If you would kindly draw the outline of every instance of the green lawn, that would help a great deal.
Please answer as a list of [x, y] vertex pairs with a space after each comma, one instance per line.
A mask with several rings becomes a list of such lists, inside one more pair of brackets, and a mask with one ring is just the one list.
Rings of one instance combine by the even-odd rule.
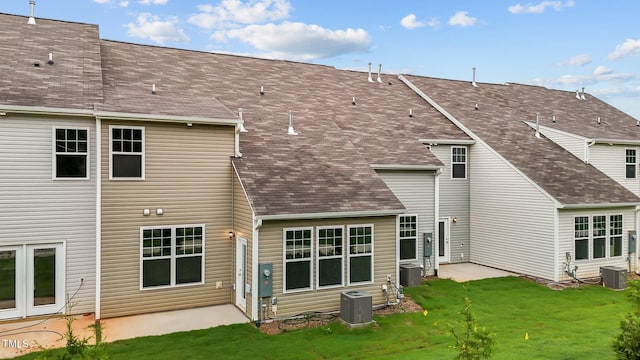
[[[448, 280], [433, 280], [405, 291], [429, 311], [427, 317], [420, 313], [408, 313], [376, 318], [377, 326], [351, 330], [336, 322], [324, 327], [293, 331], [278, 335], [265, 335], [249, 324], [226, 326], [210, 329], [120, 341], [108, 344], [106, 350], [111, 359], [363, 359], [450, 359], [454, 357], [453, 338], [447, 331], [447, 323], [462, 325], [461, 311], [465, 294], [471, 299], [473, 312], [481, 326], [486, 326], [496, 334], [496, 346], [493, 359], [612, 359], [611, 340], [618, 332], [619, 323], [625, 313], [634, 310], [621, 291], [615, 291], [597, 286], [592, 286], [556, 291], [529, 281], [513, 277], [477, 281], [461, 284]], [[36, 353], [21, 359], [36, 359]], [[529, 339], [525, 341], [525, 333], [529, 333]]]

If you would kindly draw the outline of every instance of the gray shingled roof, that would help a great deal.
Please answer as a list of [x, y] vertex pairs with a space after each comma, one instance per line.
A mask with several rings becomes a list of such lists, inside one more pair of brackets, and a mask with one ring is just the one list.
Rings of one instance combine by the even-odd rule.
[[[0, 105], [31, 106], [89, 110], [93, 110], [94, 103], [102, 101], [102, 88], [101, 65], [98, 26], [37, 18], [37, 25], [27, 25], [27, 17], [4, 14], [0, 14], [0, 42], [3, 51], [0, 63]], [[53, 55], [54, 65], [48, 65], [49, 53]]]
[[[553, 109], [559, 109], [566, 102], [566, 110], [557, 121], [564, 121], [577, 100], [574, 93], [552, 90], [531, 86], [486, 84], [482, 83], [476, 88], [468, 82], [413, 76], [406, 76], [409, 80], [486, 143], [561, 203], [565, 205], [587, 204], [632, 203], [640, 202], [640, 198], [591, 165], [585, 163], [545, 137], [535, 138], [535, 131], [524, 121], [535, 122], [535, 113], [547, 114]], [[604, 110], [607, 105], [592, 98], [586, 102], [580, 102], [581, 107], [589, 101]], [[478, 103], [478, 111], [474, 108]]]

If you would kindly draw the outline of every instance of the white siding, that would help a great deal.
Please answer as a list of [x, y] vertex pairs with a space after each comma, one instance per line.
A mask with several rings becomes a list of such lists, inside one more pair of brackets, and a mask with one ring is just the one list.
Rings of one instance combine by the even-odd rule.
[[626, 149], [636, 149], [636, 153], [637, 157], [636, 162], [640, 159], [640, 147], [619, 145], [597, 144], [590, 147], [590, 163], [604, 173], [618, 182], [637, 195], [640, 195], [640, 173], [636, 170], [636, 179], [626, 179]]
[[450, 262], [452, 263], [469, 261], [470, 246], [469, 237], [470, 211], [469, 210], [469, 182], [472, 181], [469, 170], [472, 165], [470, 161], [470, 152], [473, 148], [467, 147], [467, 179], [452, 179], [451, 174], [451, 146], [447, 145], [438, 145], [436, 146], [431, 146], [431, 150], [445, 166], [442, 173], [439, 178], [440, 206], [439, 217], [458, 218], [456, 223], [450, 222]]
[[543, 135], [562, 147], [584, 162], [586, 159], [586, 148], [587, 140], [586, 138], [571, 134], [546, 127], [540, 127], [540, 131]]
[[[78, 290], [73, 302], [72, 312], [76, 313], [93, 312], [95, 308], [95, 235], [96, 167], [95, 148], [96, 142], [95, 122], [91, 120], [77, 120], [44, 117], [32, 118], [7, 116], [0, 117], [0, 188], [0, 246], [62, 242], [66, 242], [66, 295], [71, 296]], [[90, 180], [52, 180], [53, 138], [53, 126], [76, 128], [89, 128], [90, 142]], [[78, 291], [81, 277], [85, 281]]]
[[[565, 273], [564, 265], [566, 262], [566, 253], [569, 252], [572, 260], [570, 266], [572, 269], [574, 265], [578, 265], [577, 277], [581, 279], [595, 277], [599, 277], [599, 268], [602, 266], [618, 266], [628, 268], [627, 258], [629, 254], [628, 249], [628, 230], [635, 230], [635, 210], [632, 206], [625, 208], [592, 209], [570, 210], [559, 210], [559, 252], [557, 255], [558, 259], [560, 279], [567, 280], [571, 278]], [[609, 222], [608, 215], [618, 215], [623, 214], [623, 233], [622, 256], [599, 259], [575, 261], [574, 244], [574, 216], [583, 216], [606, 215]], [[589, 253], [591, 257], [592, 251], [592, 244], [590, 239]]]
[[471, 168], [470, 175], [473, 180], [470, 185], [471, 249], [471, 262], [548, 279], [554, 279], [554, 262], [555, 258], [554, 247], [554, 219], [555, 211], [554, 202], [482, 143], [475, 144], [471, 153]]
[[418, 217], [418, 231], [417, 252], [419, 262], [424, 265], [428, 275], [434, 273], [434, 258], [424, 260], [422, 256], [423, 252], [422, 234], [429, 232], [434, 234], [434, 240], [436, 235], [435, 222], [435, 175], [433, 171], [396, 171], [378, 170], [378, 174], [401, 202], [405, 206], [407, 214], [416, 214]]

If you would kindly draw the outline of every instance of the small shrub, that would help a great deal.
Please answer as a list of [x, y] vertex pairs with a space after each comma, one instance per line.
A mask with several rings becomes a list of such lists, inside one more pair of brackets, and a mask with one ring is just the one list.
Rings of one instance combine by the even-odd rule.
[[630, 302], [636, 306], [636, 310], [635, 314], [630, 313], [626, 315], [625, 319], [621, 321], [620, 325], [621, 333], [616, 336], [613, 343], [613, 348], [617, 359], [624, 360], [640, 360], [640, 281], [636, 280], [628, 282], [627, 287], [627, 297]]
[[466, 360], [489, 359], [493, 352], [493, 348], [495, 344], [495, 335], [484, 327], [479, 327], [477, 322], [470, 310], [471, 306], [471, 302], [469, 298], [465, 296], [465, 305], [461, 312], [465, 319], [465, 333], [458, 335], [453, 326], [449, 325], [451, 334], [455, 337], [455, 347], [458, 351], [458, 355], [454, 358], [462, 360]]

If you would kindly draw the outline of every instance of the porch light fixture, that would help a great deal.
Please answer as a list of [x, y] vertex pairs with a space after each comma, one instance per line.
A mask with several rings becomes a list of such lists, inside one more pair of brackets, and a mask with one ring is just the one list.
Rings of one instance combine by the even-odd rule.
[[234, 236], [235, 238], [235, 233], [233, 231], [229, 231], [228, 235], [230, 240], [233, 240]]
[[457, 223], [458, 219], [457, 217], [453, 217], [452, 220], [453, 223]]

